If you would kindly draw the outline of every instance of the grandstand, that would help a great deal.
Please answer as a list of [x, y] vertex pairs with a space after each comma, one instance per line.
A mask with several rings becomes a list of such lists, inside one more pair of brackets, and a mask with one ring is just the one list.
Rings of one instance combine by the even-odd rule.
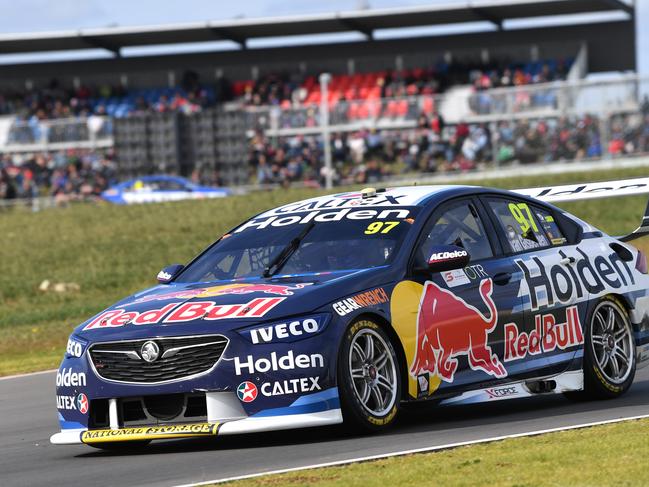
[[[71, 52], [101, 49], [111, 53], [111, 58], [4, 64], [0, 88], [0, 192], [14, 182], [14, 195], [26, 196], [54, 190], [53, 173], [62, 171], [63, 187], [69, 186], [64, 167], [71, 158], [76, 162], [74, 191], [92, 193], [113, 178], [157, 172], [178, 173], [213, 184], [284, 183], [299, 181], [321, 184], [330, 178], [336, 182], [366, 182], [404, 171], [464, 171], [487, 165], [590, 158], [647, 151], [646, 119], [649, 103], [643, 103], [641, 81], [636, 75], [634, 4], [620, 0], [489, 0], [429, 6], [262, 19], [245, 19], [135, 28], [108, 28], [46, 34], [0, 35], [0, 54]], [[164, 55], [127, 55], [134, 47], [189, 45], [197, 51]], [[626, 74], [616, 82], [588, 81], [589, 73], [618, 72]], [[225, 42], [229, 47], [201, 53], [203, 43]], [[266, 47], [262, 41], [286, 39], [286, 46]], [[46, 189], [25, 185], [25, 180], [41, 178]], [[322, 72], [332, 73], [326, 87], [318, 79]], [[331, 36], [327, 41], [311, 42], [312, 35]], [[330, 151], [333, 168], [324, 167]]]

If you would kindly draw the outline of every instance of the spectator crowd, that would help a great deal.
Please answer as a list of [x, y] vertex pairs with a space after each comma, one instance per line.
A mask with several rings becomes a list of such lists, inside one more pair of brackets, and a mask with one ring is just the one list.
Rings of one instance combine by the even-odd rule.
[[116, 180], [116, 169], [112, 153], [86, 150], [69, 150], [52, 153], [20, 154], [8, 154], [0, 155], [0, 200], [31, 199], [43, 196], [52, 196], [57, 203], [66, 203], [70, 201], [93, 199]]
[[[438, 64], [429, 68], [332, 76], [329, 95], [331, 124], [342, 125], [380, 118], [412, 128], [366, 128], [336, 132], [331, 135], [334, 180], [337, 184], [374, 183], [391, 176], [402, 174], [464, 172], [490, 165], [524, 164], [592, 159], [608, 155], [614, 156], [649, 153], [649, 102], [646, 98], [640, 112], [616, 114], [605, 120], [593, 115], [552, 118], [513, 119], [496, 122], [447, 124], [438, 112], [434, 95], [457, 83], [471, 85], [475, 95], [471, 99], [473, 113], [489, 113], [500, 102], [484, 90], [496, 87], [522, 86], [565, 78], [569, 64], [557, 60], [525, 64]], [[319, 123], [320, 86], [314, 76], [271, 74], [252, 81], [230, 83], [224, 79], [210, 88], [204, 88], [196, 73], [186, 72], [178, 89], [136, 90], [107, 86], [65, 90], [54, 80], [46, 89], [20, 93], [0, 93], [0, 113], [15, 113], [21, 119], [37, 122], [27, 130], [10, 133], [9, 142], [34, 142], [39, 121], [73, 116], [86, 119], [88, 124], [74, 130], [99, 132], [107, 127], [90, 123], [94, 115], [120, 116], [133, 113], [180, 111], [192, 113], [221, 101], [236, 99], [253, 108], [247, 162], [253, 183], [286, 185], [298, 182], [315, 186], [323, 184], [326, 178], [323, 141], [320, 134], [268, 137], [270, 112], [254, 109], [256, 105], [275, 106], [276, 128], [316, 127]], [[0, 199], [29, 198], [52, 196], [60, 201], [94, 198], [116, 180], [118, 161], [109, 150], [67, 150], [66, 151], [0, 155]], [[204, 173], [194, 171], [191, 179], [221, 185], [219, 173], [214, 169]], [[520, 101], [525, 106], [538, 102], [521, 90]], [[542, 88], [535, 96], [545, 97], [539, 102], [551, 104]]]
[[[491, 165], [540, 163], [556, 161], [575, 161], [599, 158], [605, 155], [616, 156], [649, 153], [649, 103], [645, 103], [642, 112], [618, 115], [604, 121], [593, 115], [548, 119], [507, 121], [491, 124], [484, 123], [447, 125], [439, 114], [432, 117], [420, 116], [416, 129], [386, 130], [368, 129], [345, 133], [335, 133], [330, 136], [334, 179], [337, 183], [374, 183], [388, 176], [400, 174], [465, 172]], [[251, 139], [248, 159], [254, 179], [261, 184], [288, 184], [300, 181], [313, 185], [321, 185], [325, 178], [323, 141], [320, 135], [298, 135], [287, 137], [270, 138], [258, 130]]]
[[[178, 86], [171, 88], [128, 88], [120, 84], [91, 86], [81, 84], [75, 87], [66, 87], [53, 78], [47, 86], [25, 90], [0, 90], [0, 115], [16, 114], [19, 120], [46, 120], [94, 115], [126, 116], [133, 113], [179, 111], [191, 113], [224, 101], [239, 100], [248, 105], [281, 105], [285, 107], [320, 103], [320, 87], [316, 76], [303, 74], [297, 71], [282, 73], [278, 72], [265, 74], [254, 80], [231, 81], [223, 77], [212, 83], [201, 82], [197, 72], [186, 70]], [[330, 102], [374, 98], [392, 98], [440, 93], [452, 85], [471, 84], [479, 90], [501, 86], [515, 86], [565, 78], [567, 63], [552, 60], [535, 63], [504, 63], [439, 62], [429, 67], [398, 70], [388, 70], [355, 74], [334, 74], [331, 84]]]

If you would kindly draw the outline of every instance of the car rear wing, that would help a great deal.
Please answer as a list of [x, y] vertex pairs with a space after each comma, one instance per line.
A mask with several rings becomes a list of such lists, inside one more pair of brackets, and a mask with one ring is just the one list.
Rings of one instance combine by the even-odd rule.
[[[649, 177], [623, 180], [556, 186], [520, 189], [514, 190], [514, 192], [548, 202], [567, 202], [591, 199], [625, 196], [635, 196], [643, 194], [649, 194]], [[645, 210], [641, 224], [635, 231], [628, 235], [618, 238], [622, 241], [631, 241], [641, 237], [649, 235], [649, 203]]]

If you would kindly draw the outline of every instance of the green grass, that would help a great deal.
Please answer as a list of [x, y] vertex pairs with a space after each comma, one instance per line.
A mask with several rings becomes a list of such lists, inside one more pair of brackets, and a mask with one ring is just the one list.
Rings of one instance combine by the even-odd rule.
[[649, 469], [646, 464], [649, 453], [649, 420], [640, 420], [590, 428], [469, 446], [432, 453], [411, 455], [338, 467], [305, 470], [286, 474], [265, 476], [226, 484], [234, 487], [285, 486], [350, 487], [386, 486], [510, 486], [514, 487], [573, 486], [649, 486]]
[[[157, 272], [167, 264], [187, 261], [226, 231], [241, 221], [265, 209], [292, 201], [325, 193], [317, 190], [291, 189], [221, 199], [121, 207], [88, 204], [33, 213], [22, 211], [0, 211], [0, 376], [58, 366], [68, 334], [74, 326], [126, 295], [154, 284]], [[646, 202], [644, 197], [631, 197], [613, 201], [601, 200], [565, 205], [566, 209], [613, 234], [626, 233], [637, 227]], [[490, 180], [487, 185], [510, 188], [645, 176], [648, 169], [627, 170]], [[74, 282], [80, 286], [80, 291], [61, 294], [43, 293], [38, 290], [39, 284], [45, 279], [55, 282]]]

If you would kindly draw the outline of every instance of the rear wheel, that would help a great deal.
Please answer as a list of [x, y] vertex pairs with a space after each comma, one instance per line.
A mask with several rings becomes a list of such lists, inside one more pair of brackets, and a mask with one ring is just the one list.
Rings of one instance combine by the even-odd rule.
[[626, 309], [613, 296], [607, 296], [600, 300], [591, 314], [586, 332], [584, 348], [584, 389], [583, 394], [566, 394], [570, 398], [613, 398], [619, 396], [628, 390], [635, 376], [636, 364], [636, 351], [632, 327]]
[[369, 320], [360, 320], [351, 325], [344, 336], [339, 355], [338, 368], [338, 381], [344, 421], [361, 431], [375, 431], [389, 426], [397, 416], [401, 394], [401, 382], [397, 356], [389, 338], [379, 325]]

